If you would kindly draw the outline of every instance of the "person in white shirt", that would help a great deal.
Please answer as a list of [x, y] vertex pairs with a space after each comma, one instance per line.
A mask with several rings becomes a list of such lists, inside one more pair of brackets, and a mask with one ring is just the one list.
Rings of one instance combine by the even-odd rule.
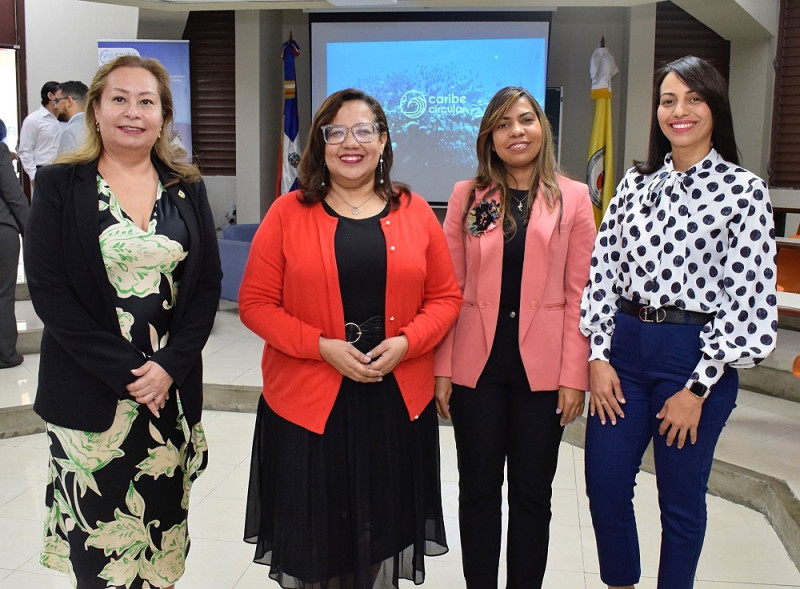
[[776, 345], [777, 314], [774, 224], [768, 191], [764, 180], [739, 166], [726, 81], [710, 63], [690, 55], [670, 63], [656, 71], [648, 159], [634, 164], [619, 185], [600, 226], [591, 263], [590, 280], [583, 294], [581, 331], [591, 339], [590, 371], [591, 393], [585, 445], [586, 488], [597, 542], [601, 579], [611, 588], [630, 588], [640, 580], [641, 568], [633, 502], [635, 479], [645, 449], [652, 439], [662, 526], [658, 589], [691, 589], [706, 529], [706, 494], [715, 446], [735, 403], [738, 389], [737, 368], [750, 368], [768, 356]]
[[34, 112], [28, 115], [23, 121], [20, 132], [17, 154], [24, 170], [28, 175], [33, 184], [37, 168], [52, 163], [58, 153], [60, 137], [63, 127], [58, 121], [55, 115], [55, 105], [53, 101], [59, 88], [59, 83], [52, 81], [48, 81], [41, 88], [41, 106]]
[[88, 131], [86, 124], [84, 109], [85, 98], [88, 90], [87, 86], [79, 81], [69, 81], [61, 84], [54, 100], [55, 106], [55, 114], [59, 122], [66, 123], [61, 136], [58, 151], [58, 155], [78, 149], [85, 141]]

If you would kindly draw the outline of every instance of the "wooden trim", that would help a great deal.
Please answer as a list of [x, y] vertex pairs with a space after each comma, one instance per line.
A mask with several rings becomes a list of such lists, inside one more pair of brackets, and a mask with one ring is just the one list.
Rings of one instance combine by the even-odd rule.
[[792, 188], [800, 188], [800, 7], [796, 2], [781, 0], [779, 30], [775, 63], [776, 72], [775, 79], [771, 143], [769, 169], [769, 186]]
[[233, 11], [191, 11], [184, 32], [183, 38], [190, 41], [190, 69], [192, 104], [192, 139], [196, 162], [204, 175], [216, 175], [231, 176], [236, 174], [236, 121], [235, 98], [235, 24]]
[[670, 1], [657, 3], [655, 43], [655, 70], [663, 65], [688, 54], [708, 60], [717, 67], [727, 81], [729, 77], [730, 63], [730, 43], [679, 7]]

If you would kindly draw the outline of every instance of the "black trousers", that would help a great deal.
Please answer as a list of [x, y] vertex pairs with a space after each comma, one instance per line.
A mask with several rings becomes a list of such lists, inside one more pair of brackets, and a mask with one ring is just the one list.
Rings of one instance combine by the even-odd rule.
[[18, 335], [15, 314], [15, 291], [20, 250], [19, 233], [13, 228], [4, 224], [0, 224], [0, 368], [14, 366], [22, 362], [22, 357], [16, 352], [16, 344]]
[[501, 536], [502, 485], [507, 461], [509, 516], [507, 546], [507, 589], [534, 589], [541, 586], [547, 563], [552, 486], [563, 429], [556, 411], [558, 391], [531, 391], [520, 356], [518, 340], [518, 320], [501, 311], [491, 355], [474, 389], [454, 384], [450, 408], [456, 443], [459, 473], [459, 520], [463, 569], [468, 589], [497, 589]]

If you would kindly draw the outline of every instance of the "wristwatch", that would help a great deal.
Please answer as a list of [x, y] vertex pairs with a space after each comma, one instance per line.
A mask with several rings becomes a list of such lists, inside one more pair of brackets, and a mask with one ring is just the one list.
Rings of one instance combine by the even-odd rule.
[[702, 383], [698, 381], [692, 381], [688, 389], [692, 394], [698, 398], [703, 399], [707, 398], [710, 392], [710, 390], [707, 386]]

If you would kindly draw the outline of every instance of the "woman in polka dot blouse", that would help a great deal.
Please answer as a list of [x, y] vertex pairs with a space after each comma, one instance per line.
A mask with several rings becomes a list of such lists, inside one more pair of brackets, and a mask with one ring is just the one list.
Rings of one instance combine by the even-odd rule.
[[591, 340], [591, 394], [586, 436], [586, 484], [598, 547], [601, 578], [609, 587], [632, 587], [640, 578], [639, 548], [632, 500], [635, 477], [644, 451], [652, 438], [663, 527], [658, 589], [691, 589], [706, 529], [706, 491], [715, 445], [735, 403], [738, 386], [737, 368], [750, 368], [768, 356], [775, 347], [777, 324], [772, 206], [764, 180], [739, 166], [726, 82], [712, 65], [690, 55], [661, 67], [655, 77], [648, 159], [634, 164], [621, 182], [601, 224], [594, 248], [590, 278], [582, 300], [581, 329]]

